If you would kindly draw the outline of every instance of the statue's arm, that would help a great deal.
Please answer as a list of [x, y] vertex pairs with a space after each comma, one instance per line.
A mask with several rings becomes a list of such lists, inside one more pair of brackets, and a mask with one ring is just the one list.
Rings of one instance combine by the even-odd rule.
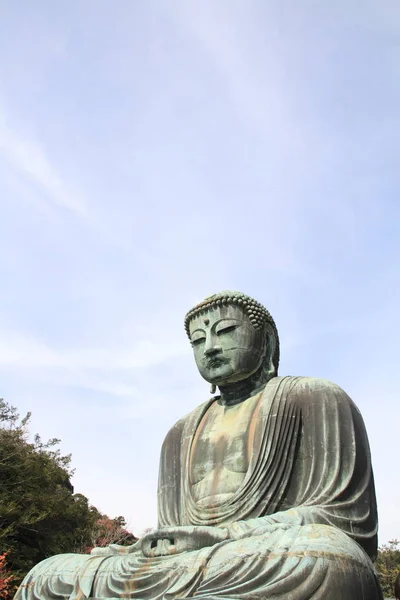
[[253, 519], [233, 523], [227, 527], [231, 538], [238, 538], [255, 534], [263, 528], [290, 527], [294, 525], [323, 524], [337, 527], [355, 539], [373, 555], [376, 542], [377, 516], [374, 483], [367, 435], [361, 414], [347, 394], [339, 386], [323, 380], [305, 378], [294, 392], [292, 400], [300, 408], [302, 427], [299, 447], [285, 498], [287, 509]]
[[182, 437], [185, 420], [181, 419], [169, 431], [162, 445], [160, 457], [157, 498], [158, 496], [158, 529], [180, 525], [181, 521], [180, 515], [181, 507], [181, 455]]

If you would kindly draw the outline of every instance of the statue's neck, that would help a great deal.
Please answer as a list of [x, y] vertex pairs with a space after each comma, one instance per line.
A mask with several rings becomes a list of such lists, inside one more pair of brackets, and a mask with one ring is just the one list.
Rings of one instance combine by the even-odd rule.
[[227, 405], [233, 405], [244, 401], [262, 391], [270, 378], [271, 380], [271, 374], [266, 372], [262, 367], [250, 377], [244, 380], [223, 386], [219, 386], [220, 396], [219, 403]]

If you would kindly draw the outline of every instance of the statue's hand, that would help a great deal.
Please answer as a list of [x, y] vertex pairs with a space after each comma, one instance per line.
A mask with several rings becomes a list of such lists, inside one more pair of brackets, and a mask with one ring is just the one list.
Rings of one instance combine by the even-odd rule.
[[283, 531], [291, 528], [295, 525], [299, 525], [300, 523], [280, 521], [278, 522], [274, 521], [273, 516], [265, 516], [259, 518], [251, 519], [248, 521], [240, 521], [232, 523], [228, 526], [229, 538], [233, 540], [237, 540], [249, 537], [265, 535], [271, 535], [278, 531], [282, 532]]
[[147, 557], [165, 556], [204, 548], [229, 539], [228, 529], [224, 528], [205, 526], [181, 526], [165, 528], [147, 533], [141, 540], [143, 554]]
[[97, 556], [103, 556], [118, 555], [132, 553], [137, 551], [141, 549], [140, 543], [140, 539], [132, 545], [127, 546], [123, 546], [116, 544], [112, 544], [108, 546], [104, 547], [94, 547], [89, 554]]

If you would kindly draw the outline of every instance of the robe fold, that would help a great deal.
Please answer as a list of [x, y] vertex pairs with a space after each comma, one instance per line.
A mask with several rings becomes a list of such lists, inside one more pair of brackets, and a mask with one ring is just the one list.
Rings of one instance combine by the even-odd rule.
[[190, 460], [196, 432], [211, 405], [219, 399], [213, 398], [179, 421], [169, 432], [162, 447], [158, 491], [159, 528], [187, 525], [226, 527], [229, 533], [228, 540], [200, 550], [162, 557], [145, 558], [138, 543], [126, 554], [111, 553], [107, 556], [59, 555], [43, 561], [28, 574], [16, 596], [16, 600], [83, 600], [87, 598], [133, 598], [144, 600], [198, 597], [207, 598], [289, 600], [381, 600], [382, 596], [372, 562], [377, 550], [377, 511], [368, 440], [361, 414], [353, 402], [341, 388], [325, 380], [302, 377], [276, 377], [267, 384], [253, 415], [246, 441], [251, 450], [250, 464], [243, 482], [229, 500], [209, 508], [199, 507], [192, 495], [190, 477]]

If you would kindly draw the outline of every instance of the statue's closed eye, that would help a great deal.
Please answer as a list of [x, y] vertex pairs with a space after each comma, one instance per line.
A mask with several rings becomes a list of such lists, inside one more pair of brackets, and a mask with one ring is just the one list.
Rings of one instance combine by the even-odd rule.
[[222, 334], [228, 333], [234, 331], [238, 326], [238, 324], [234, 324], [230, 325], [222, 326], [216, 331], [216, 333], [218, 336]]
[[206, 338], [204, 337], [197, 337], [199, 338], [192, 339], [191, 342], [192, 346], [195, 346], [200, 344], [204, 342]]

